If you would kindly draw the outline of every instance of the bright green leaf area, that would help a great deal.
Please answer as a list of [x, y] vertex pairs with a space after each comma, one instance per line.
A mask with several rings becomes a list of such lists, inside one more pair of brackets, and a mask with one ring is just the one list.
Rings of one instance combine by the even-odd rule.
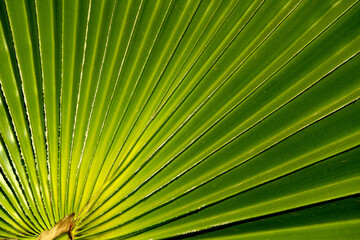
[[[128, 0], [0, 0], [0, 239], [34, 239], [71, 213], [76, 213], [72, 235], [77, 239], [334, 239], [360, 239], [360, 3], [356, 0], [332, 0], [324, 1], [302, 0], [183, 0]], [[64, 231], [57, 239], [70, 239]]]
[[57, 240], [69, 240], [69, 238], [68, 234], [64, 234], [60, 235], [60, 236], [55, 239]]

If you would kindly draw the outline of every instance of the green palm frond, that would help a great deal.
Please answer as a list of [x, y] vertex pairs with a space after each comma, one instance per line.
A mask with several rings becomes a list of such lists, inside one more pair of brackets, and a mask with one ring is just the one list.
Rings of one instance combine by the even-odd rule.
[[154, 239], [360, 239], [360, 93], [360, 3], [355, 0], [257, 0], [253, 1], [169, 0], [152, 1], [148, 0], [0, 0], [0, 223], [0, 238], [23, 239], [45, 239], [45, 233], [63, 239]]

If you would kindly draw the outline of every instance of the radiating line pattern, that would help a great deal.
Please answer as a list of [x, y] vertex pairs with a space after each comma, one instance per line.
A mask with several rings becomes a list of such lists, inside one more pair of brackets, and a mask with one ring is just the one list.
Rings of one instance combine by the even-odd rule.
[[[360, 2], [353, 0], [237, 0], [158, 0], [0, 0], [0, 190], [0, 238], [35, 239], [70, 213], [75, 213], [75, 224], [72, 231], [76, 239], [348, 239], [360, 239]], [[68, 239], [68, 234], [57, 239]]]

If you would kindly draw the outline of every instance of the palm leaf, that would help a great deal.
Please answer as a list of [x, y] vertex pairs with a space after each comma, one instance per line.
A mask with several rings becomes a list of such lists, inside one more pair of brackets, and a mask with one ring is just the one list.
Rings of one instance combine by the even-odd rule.
[[[64, 0], [0, 0], [0, 85], [0, 238], [42, 239], [47, 230], [61, 239], [122, 239], [358, 239], [360, 235], [360, 74], [360, 4], [356, 0], [328, 1], [296, 0], [219, 1], [197, 0], [178, 1]], [[67, 216], [75, 212], [74, 222]], [[53, 230], [63, 222], [62, 230]]]

